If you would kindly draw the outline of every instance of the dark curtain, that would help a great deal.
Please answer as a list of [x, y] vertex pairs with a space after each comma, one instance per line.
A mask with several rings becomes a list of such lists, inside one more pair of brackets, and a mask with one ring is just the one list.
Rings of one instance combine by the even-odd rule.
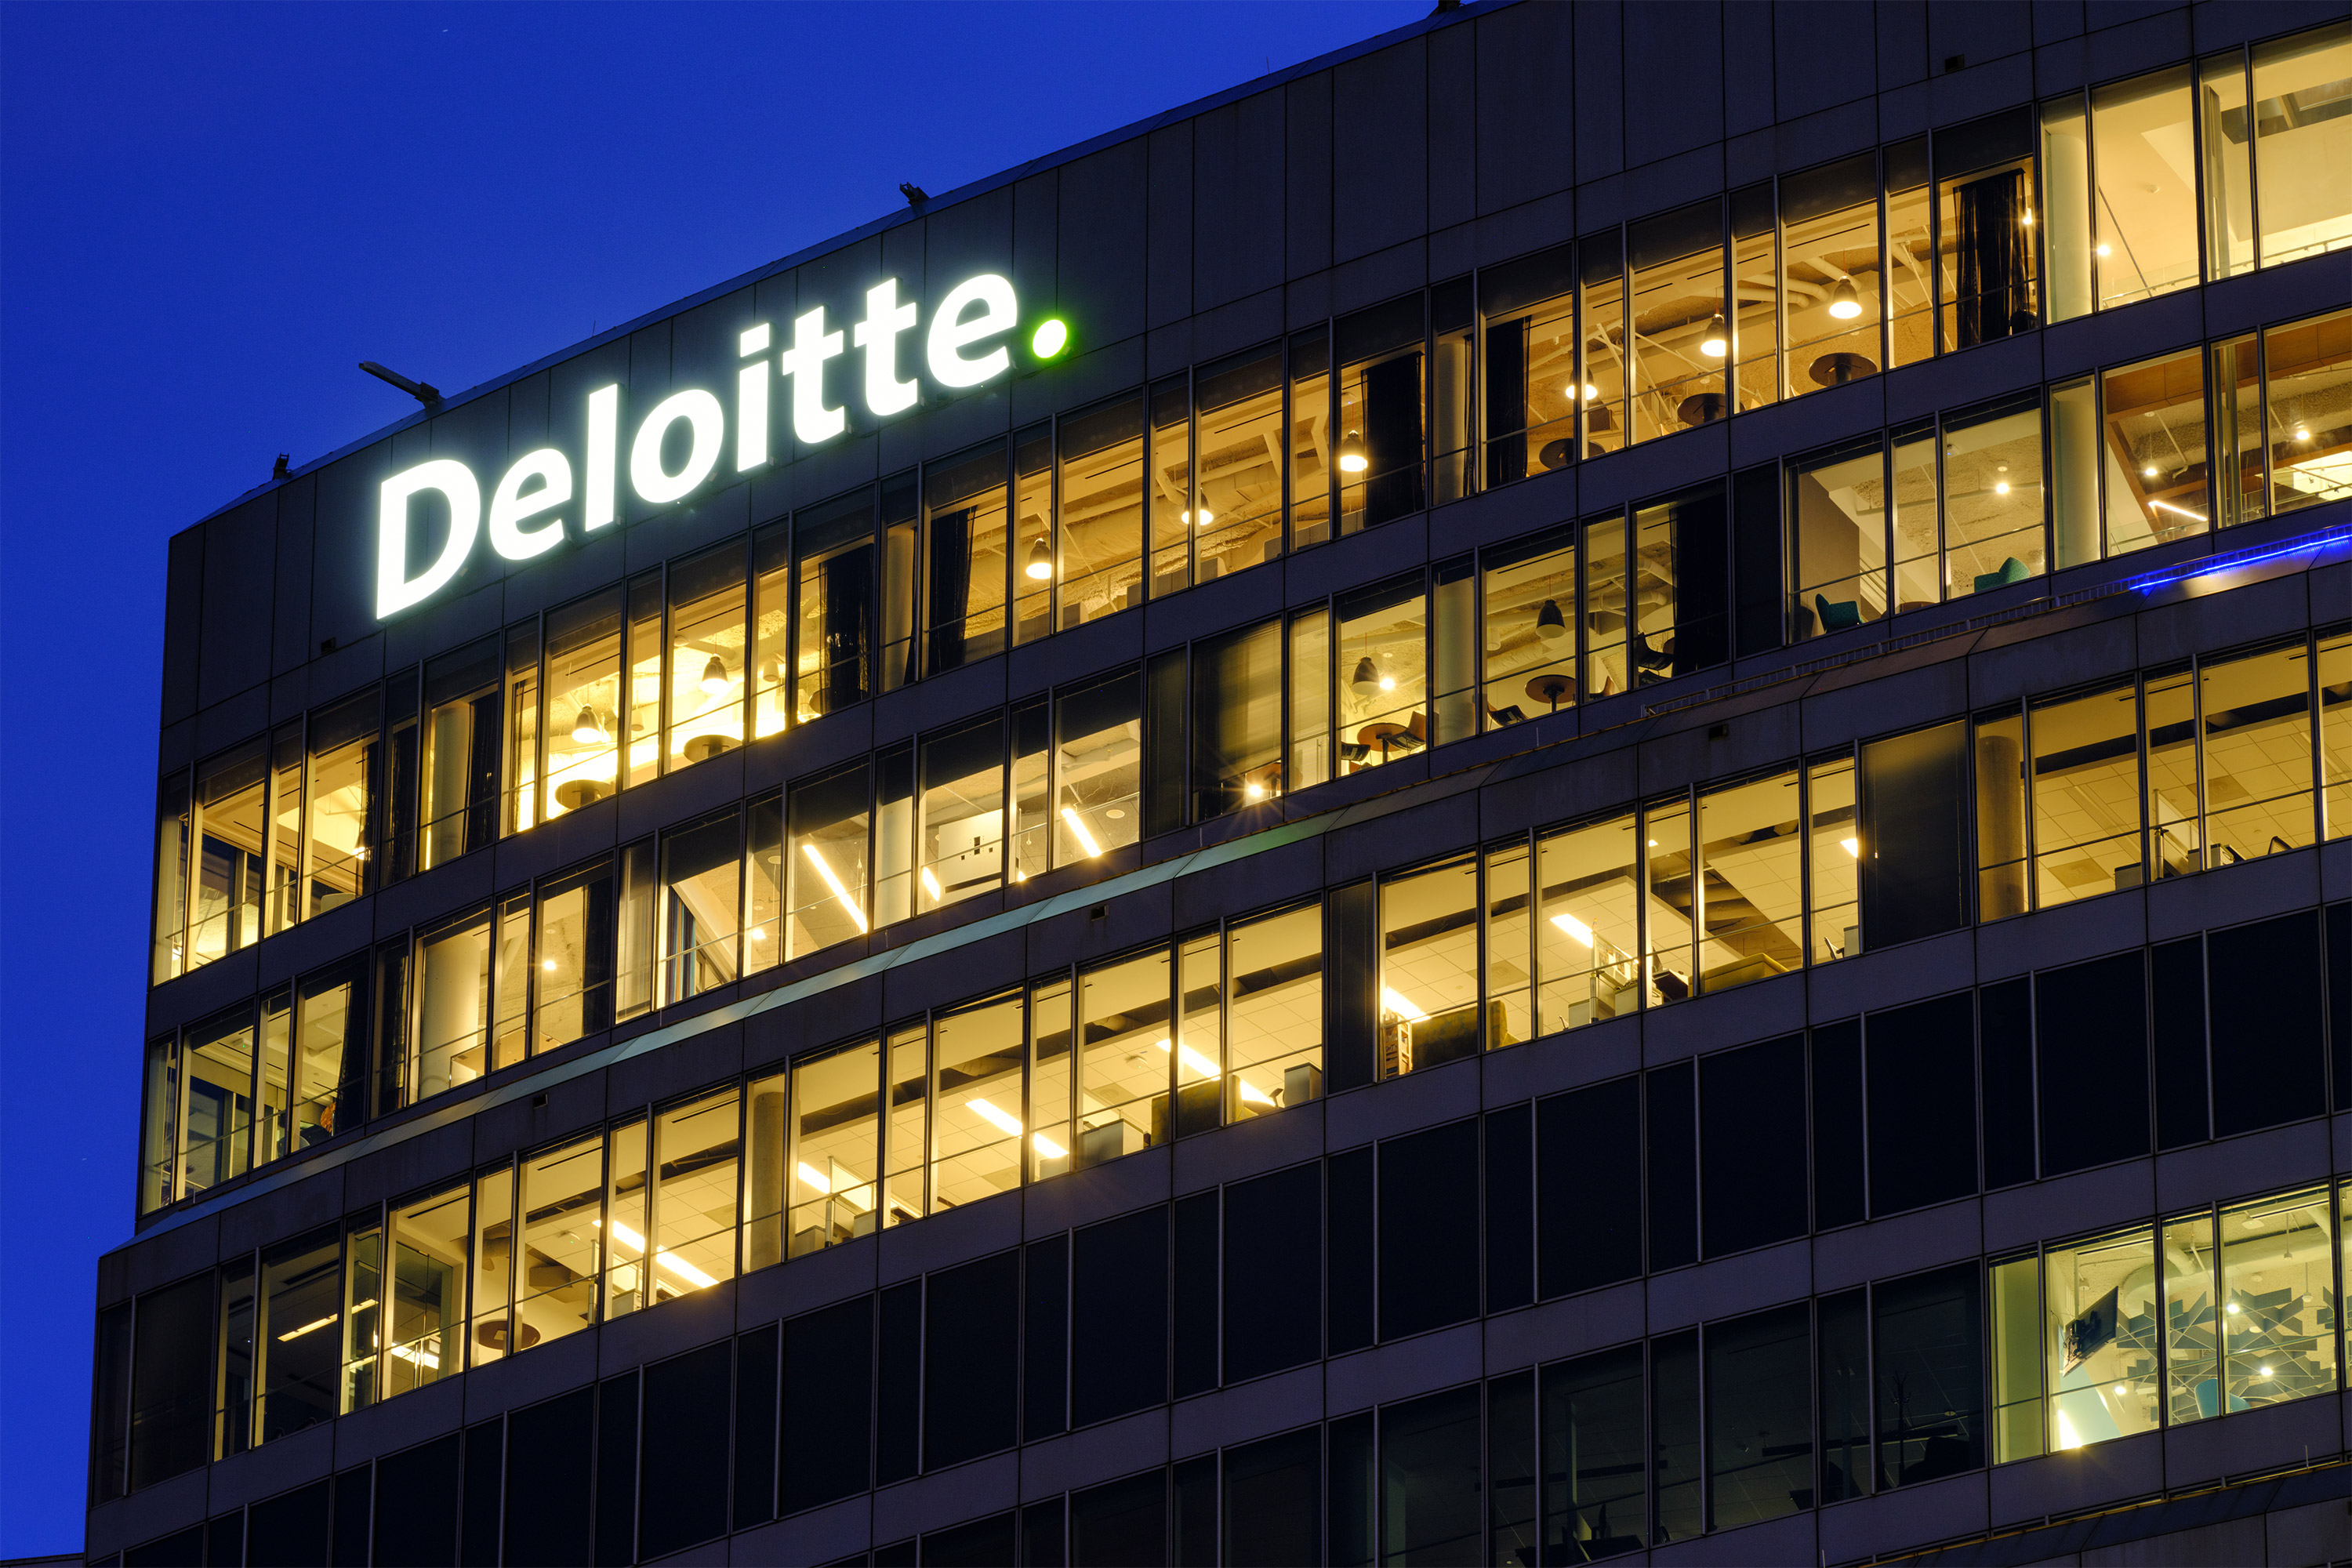
[[1958, 260], [1956, 347], [1966, 348], [2032, 329], [2035, 322], [2029, 290], [2030, 264], [2025, 231], [2021, 223], [2024, 202], [2023, 174], [2011, 169], [1957, 187], [1955, 194], [1956, 246]]
[[821, 595], [824, 608], [824, 668], [817, 710], [829, 713], [865, 700], [869, 690], [870, 620], [874, 595], [872, 552], [870, 546], [845, 551], [820, 563]]
[[1672, 673], [1679, 674], [1726, 663], [1730, 656], [1729, 521], [1726, 495], [1718, 487], [1675, 503], [1674, 512], [1676, 612]]
[[958, 667], [965, 660], [965, 617], [968, 611], [971, 565], [971, 531], [972, 512], [968, 509], [932, 517], [927, 602], [929, 608], [928, 670], [933, 673]]
[[1365, 528], [1414, 512], [1423, 508], [1422, 357], [1416, 353], [1399, 356], [1370, 367], [1364, 375], [1365, 440], [1369, 469], [1362, 521]]
[[583, 1037], [611, 1028], [614, 1012], [614, 935], [617, 926], [617, 908], [614, 879], [607, 873], [588, 883], [584, 890], [584, 929], [588, 934], [583, 949], [581, 984], [582, 1005], [581, 1027]]
[[1486, 421], [1489, 430], [1500, 433], [1487, 443], [1486, 482], [1490, 488], [1528, 477], [1525, 318], [1489, 327], [1486, 334], [1485, 379]]

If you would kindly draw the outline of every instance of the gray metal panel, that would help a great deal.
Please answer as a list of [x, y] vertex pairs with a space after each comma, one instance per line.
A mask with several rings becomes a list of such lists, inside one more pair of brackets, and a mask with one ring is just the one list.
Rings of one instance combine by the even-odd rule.
[[1339, 68], [1336, 76], [1333, 256], [1341, 261], [1421, 237], [1427, 228], [1426, 170], [1428, 154], [1426, 52], [1423, 40], [1417, 38]]
[[1843, 0], [1785, 0], [1774, 8], [1773, 41], [1777, 112], [1783, 123], [1818, 110], [1867, 97], [1874, 89], [1876, 47], [1866, 13]]
[[1591, 4], [1574, 7], [1575, 41], [1574, 46], [1575, 84], [1573, 102], [1577, 179], [1580, 182], [1601, 179], [1620, 172], [1624, 165], [1624, 87], [1622, 68], [1622, 7], [1615, 4]]
[[1283, 165], [1272, 153], [1284, 143], [1286, 105], [1283, 93], [1271, 90], [1206, 113], [1194, 121], [1194, 305], [1202, 311], [1279, 285], [1283, 279], [1285, 199]]
[[1192, 312], [1192, 129], [1190, 122], [1156, 132], [1150, 137], [1148, 189], [1148, 323], [1155, 327], [1171, 323]]
[[[1024, 299], [1054, 300], [1072, 327], [1075, 347], [1082, 353], [1142, 334], [1146, 325], [1146, 149], [1142, 142], [1129, 142], [1065, 166], [1059, 177], [1057, 288], [1032, 297], [1026, 278], [1015, 278]], [[1026, 255], [1030, 207], [1024, 204], [1019, 222], [1017, 248]]]
[[1428, 155], [1427, 227], [1435, 230], [1468, 222], [1477, 215], [1477, 67], [1476, 31], [1470, 27], [1456, 27], [1433, 35], [1427, 42]]
[[1569, 6], [1531, 5], [1511, 7], [1477, 18], [1477, 210], [1486, 215], [1567, 189], [1574, 183], [1573, 116], [1569, 110], [1574, 88], [1574, 13]]
[[1625, 159], [1628, 166], [1637, 166], [1721, 141], [1724, 132], [1723, 111], [1724, 37], [1720, 28], [1699, 20], [1707, 14], [1676, 6], [1634, 5], [1624, 12], [1624, 69], [1627, 87], [1643, 83], [1647, 89], [1630, 100], [1625, 117]]
[[307, 476], [283, 485], [277, 489], [276, 558], [276, 586], [273, 608], [271, 674], [282, 675], [303, 668], [317, 649], [309, 637], [312, 554], [316, 494], [315, 476]]
[[1286, 233], [1286, 263], [1287, 276], [1295, 279], [1328, 268], [1332, 252], [1332, 79], [1329, 72], [1323, 72], [1295, 82], [1286, 89], [1285, 126]]
[[199, 701], [205, 708], [268, 679], [271, 665], [270, 626], [276, 572], [277, 499], [272, 491], [205, 524], [205, 545], [203, 553]]

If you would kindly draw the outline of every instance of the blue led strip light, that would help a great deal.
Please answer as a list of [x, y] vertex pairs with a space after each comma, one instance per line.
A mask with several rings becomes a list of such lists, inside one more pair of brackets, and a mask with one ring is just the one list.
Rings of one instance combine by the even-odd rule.
[[2253, 547], [2158, 570], [2126, 581], [2121, 587], [2146, 594], [2163, 586], [2298, 553], [2315, 552], [2352, 542], [2352, 523], [2343, 523], [2273, 544]]

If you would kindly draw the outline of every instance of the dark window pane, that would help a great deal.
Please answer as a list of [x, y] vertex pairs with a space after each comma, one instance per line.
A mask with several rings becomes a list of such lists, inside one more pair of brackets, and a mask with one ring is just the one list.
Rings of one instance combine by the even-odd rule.
[[124, 1551], [120, 1557], [123, 1568], [205, 1568], [207, 1533], [204, 1526], [198, 1525]]
[[1156, 1469], [1133, 1477], [1071, 1494], [1069, 1512], [1070, 1568], [1160, 1568], [1168, 1560], [1166, 1539], [1166, 1473]]
[[921, 1538], [920, 1562], [927, 1568], [1001, 1568], [1015, 1560], [1015, 1515], [1011, 1510], [948, 1530], [930, 1533]]
[[503, 1468], [504, 1423], [495, 1418], [467, 1428], [465, 1436], [462, 1515], [459, 1562], [466, 1568], [495, 1568], [498, 1563]]
[[215, 1279], [210, 1271], [146, 1294], [138, 1300], [131, 1412], [130, 1487], [132, 1491], [201, 1466], [206, 1461], [210, 1409], [212, 1316]]
[[342, 1471], [334, 1478], [334, 1515], [329, 1561], [331, 1568], [366, 1568], [370, 1546], [373, 1481], [373, 1471], [363, 1466]]
[[1312, 1361], [1319, 1354], [1321, 1166], [1307, 1163], [1227, 1187], [1224, 1194], [1223, 1341], [1224, 1378], [1229, 1384]]
[[2029, 1181], [2035, 1178], [2034, 1077], [2032, 981], [2022, 978], [1983, 988], [1979, 997], [1980, 1067], [1983, 1079], [1985, 1180], [1989, 1190]]
[[918, 1542], [912, 1538], [877, 1547], [871, 1554], [872, 1568], [918, 1568], [919, 1549]]
[[878, 1339], [876, 1363], [876, 1486], [885, 1485], [914, 1475], [919, 1468], [921, 1404], [922, 1281], [913, 1279], [881, 1291], [878, 1298]]
[[1803, 1037], [1795, 1036], [1706, 1057], [1700, 1062], [1704, 1237], [1706, 1255], [1716, 1257], [1806, 1234], [1808, 1221], [1805, 1123], [1807, 1097]]
[[1697, 1182], [1693, 1064], [1685, 1062], [1646, 1073], [1645, 1120], [1650, 1268], [1654, 1272], [1694, 1262], [1697, 1255]]
[[1779, 469], [1768, 465], [1738, 472], [1733, 479], [1736, 654], [1741, 658], [1779, 648], [1783, 639], [1783, 582]]
[[1537, 1102], [1538, 1289], [1545, 1299], [1640, 1276], [1642, 1266], [1640, 1080], [1630, 1077]]
[[1700, 1391], [1698, 1335], [1694, 1330], [1651, 1342], [1653, 1545], [1663, 1545], [1696, 1537], [1702, 1531]]
[[1491, 1313], [1526, 1305], [1534, 1300], [1534, 1160], [1532, 1107], [1521, 1104], [1485, 1115], [1486, 1309]]
[[1825, 1230], [1864, 1219], [1864, 1096], [1860, 1020], [1850, 1020], [1813, 1029], [1811, 1036], [1813, 1064], [1814, 1227]]
[[211, 1520], [205, 1529], [205, 1559], [212, 1568], [237, 1568], [245, 1560], [245, 1513], [241, 1510]]
[[1318, 1562], [1320, 1553], [1321, 1444], [1319, 1428], [1312, 1426], [1225, 1451], [1223, 1455], [1223, 1561], [1228, 1568], [1283, 1568]]
[[1871, 1213], [1879, 1216], [1970, 1194], [1977, 1191], [1973, 997], [1963, 993], [1868, 1016], [1867, 1023], [1868, 1141]]
[[729, 1514], [728, 1440], [732, 1369], [730, 1342], [723, 1342], [648, 1366], [644, 1371], [642, 1511], [639, 1525], [639, 1557], [648, 1559], [727, 1533]]
[[1492, 1544], [1490, 1557], [1497, 1564], [1534, 1568], [1539, 1563], [1536, 1437], [1536, 1374], [1532, 1370], [1490, 1380], [1487, 1385], [1487, 1524]]
[[1338, 1354], [1370, 1345], [1374, 1340], [1374, 1258], [1373, 1151], [1370, 1146], [1329, 1157], [1326, 1196], [1328, 1250], [1327, 1272], [1328, 1354]]
[[1385, 1568], [1483, 1563], [1479, 1385], [1472, 1384], [1380, 1410], [1381, 1562]]
[[1861, 906], [1860, 939], [1866, 952], [1957, 928], [1965, 923], [1968, 857], [1965, 724], [1955, 723], [1864, 744], [1860, 749]]
[[1178, 1398], [1216, 1387], [1218, 1380], [1218, 1308], [1221, 1296], [1218, 1269], [1219, 1198], [1215, 1190], [1178, 1200], [1174, 1207], [1173, 1394]]
[[2352, 1110], [2352, 902], [2330, 905], [2326, 913], [2326, 966], [2334, 1086], [2334, 1106], [2337, 1110]]
[[1332, 1422], [1328, 1428], [1329, 1552], [1332, 1568], [1370, 1568], [1377, 1556], [1374, 1418], [1370, 1411]]
[[96, 1330], [95, 1369], [90, 1450], [90, 1499], [93, 1504], [120, 1497], [125, 1492], [129, 1436], [133, 1304], [126, 1300], [100, 1313]]
[[[253, 1505], [248, 1510], [246, 1562], [249, 1568], [313, 1568], [327, 1557], [331, 1508], [331, 1483], [324, 1480]], [[583, 1552], [565, 1559], [508, 1556], [509, 1563], [577, 1563], [583, 1559], [587, 1535], [584, 1529], [577, 1532]], [[577, 1402], [584, 1407], [588, 1400], [583, 1390]], [[582, 1472], [584, 1500], [584, 1464]]]
[[2210, 1136], [2203, 937], [2192, 936], [2156, 946], [2152, 955], [2153, 1027], [2158, 1148], [2171, 1149], [2202, 1142]]
[[376, 1483], [383, 1490], [382, 1505], [375, 1510], [373, 1555], [374, 1563], [411, 1565], [415, 1568], [453, 1568], [457, 1563], [462, 1438], [454, 1432], [441, 1439], [382, 1458], [377, 1463]]
[[505, 1475], [504, 1562], [512, 1568], [574, 1568], [591, 1558], [594, 1391], [584, 1387], [562, 1397], [514, 1412], [508, 1418], [511, 1453]]
[[1870, 1489], [1870, 1391], [1866, 1289], [1858, 1288], [1820, 1300], [1819, 1351], [1821, 1442], [1820, 1501], [1830, 1502], [1868, 1495]]
[[924, 1359], [924, 1468], [936, 1469], [1012, 1447], [1016, 1439], [1019, 1254], [1009, 1251], [929, 1277]]
[[772, 1324], [737, 1340], [735, 1370], [733, 1527], [740, 1531], [774, 1517], [775, 1455], [778, 1407], [778, 1329]]
[[1983, 1370], [1978, 1265], [1970, 1263], [1874, 1287], [1879, 1484], [1883, 1489], [1977, 1469], [1985, 1463], [1981, 1426]]
[[780, 1446], [781, 1511], [787, 1514], [866, 1489], [869, 1479], [868, 1446], [872, 1379], [872, 1297], [861, 1297], [784, 1322], [782, 1441]]
[[1146, 836], [1152, 836], [1179, 829], [1184, 826], [1187, 797], [1188, 765], [1183, 735], [1187, 673], [1185, 651], [1181, 648], [1151, 657], [1146, 667], [1145, 782], [1144, 803]]
[[1073, 1247], [1071, 1358], [1071, 1424], [1081, 1426], [1164, 1402], [1168, 1395], [1168, 1215], [1162, 1206], [1075, 1232]]
[[1327, 895], [1328, 1073], [1332, 1092], [1373, 1082], [1376, 1023], [1380, 1011], [1376, 1004], [1377, 899], [1373, 882], [1364, 881], [1332, 889]]
[[2326, 1108], [2324, 1026], [2317, 910], [2208, 933], [2213, 1132], [2219, 1138], [2323, 1113]]
[[1179, 1462], [1173, 1467], [1174, 1510], [1174, 1552], [1171, 1561], [1180, 1568], [1218, 1568], [1217, 1517], [1218, 1458], [1213, 1453]]
[[1021, 1547], [1018, 1561], [1024, 1568], [1064, 1568], [1066, 1561], [1065, 1499], [1058, 1497], [1026, 1506], [1021, 1511]]
[[637, 1469], [638, 1379], [635, 1373], [605, 1380], [598, 1388], [593, 1563], [599, 1568], [619, 1568], [635, 1561]]
[[1645, 1484], [1643, 1349], [1639, 1343], [1547, 1366], [1541, 1373], [1544, 1561], [1548, 1564], [1590, 1561], [1641, 1548], [1643, 1537]]
[[2147, 1054], [2143, 953], [2137, 951], [2106, 959], [2040, 973], [2035, 980], [2043, 1174], [2051, 1175], [2147, 1153]]
[[1706, 1329], [1708, 1461], [1713, 1527], [1722, 1529], [1767, 1521], [1813, 1506], [1813, 1458], [1809, 1306], [1801, 1303], [1710, 1325]]
[[1379, 1144], [1379, 1327], [1382, 1340], [1393, 1340], [1479, 1315], [1478, 1155], [1476, 1121], [1467, 1120]]
[[1026, 1291], [1025, 1300], [1024, 1385], [1024, 1432], [1029, 1441], [1058, 1434], [1066, 1429], [1066, 1402], [1068, 1288], [1068, 1239], [1063, 1235], [1031, 1243], [1025, 1250]]

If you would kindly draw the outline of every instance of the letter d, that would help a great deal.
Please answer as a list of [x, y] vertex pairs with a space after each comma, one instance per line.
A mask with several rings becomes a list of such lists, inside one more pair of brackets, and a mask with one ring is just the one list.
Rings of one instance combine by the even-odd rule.
[[[479, 532], [482, 510], [478, 483], [470, 469], [454, 458], [431, 459], [383, 480], [380, 491], [377, 616], [380, 621], [424, 601], [455, 578], [469, 556]], [[415, 494], [427, 489], [441, 491], [450, 506], [449, 533], [438, 558], [419, 577], [408, 578], [409, 502]]]

